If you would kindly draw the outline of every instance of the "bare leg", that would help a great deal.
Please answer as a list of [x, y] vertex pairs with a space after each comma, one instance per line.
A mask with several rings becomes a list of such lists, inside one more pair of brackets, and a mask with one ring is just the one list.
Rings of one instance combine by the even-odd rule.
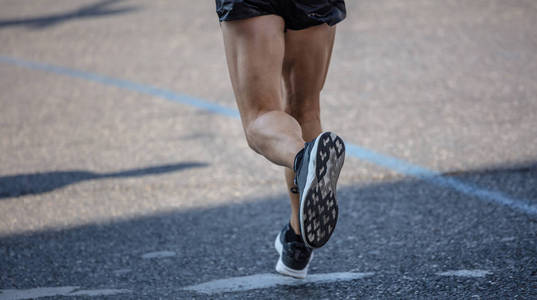
[[295, 156], [303, 147], [302, 129], [296, 119], [284, 111], [284, 105], [281, 93], [281, 79], [285, 48], [284, 21], [280, 16], [268, 15], [243, 20], [223, 22], [222, 27], [229, 71], [243, 126], [249, 146], [255, 151], [274, 163], [292, 169]]
[[[305, 141], [311, 141], [322, 132], [320, 118], [319, 96], [324, 84], [329, 65], [335, 34], [335, 28], [324, 24], [299, 31], [288, 30], [285, 36], [285, 53], [283, 69], [283, 75], [285, 91], [286, 106], [285, 110], [299, 122], [302, 130], [302, 136]], [[291, 214], [290, 223], [296, 234], [300, 233], [300, 227], [298, 218], [299, 210], [299, 199], [298, 194], [289, 192], [291, 204]], [[289, 191], [294, 185], [294, 173], [292, 169], [286, 168], [284, 173]]]

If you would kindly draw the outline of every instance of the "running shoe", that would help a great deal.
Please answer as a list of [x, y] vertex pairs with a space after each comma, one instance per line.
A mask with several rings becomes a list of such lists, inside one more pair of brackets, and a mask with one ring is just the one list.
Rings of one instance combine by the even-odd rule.
[[277, 236], [275, 242], [275, 247], [280, 256], [276, 266], [276, 271], [281, 274], [301, 279], [306, 277], [309, 264], [313, 256], [312, 249], [305, 245], [300, 235], [296, 235], [288, 223]]
[[305, 245], [311, 248], [318, 248], [323, 246], [330, 238], [335, 228], [338, 217], [338, 205], [336, 199], [336, 187], [338, 178], [344, 162], [345, 154], [345, 146], [343, 140], [335, 134], [330, 132], [324, 132], [311, 142], [305, 144], [305, 148], [299, 152], [295, 158], [294, 166], [294, 170], [296, 174], [295, 183], [298, 188], [300, 200], [300, 207], [299, 216], [301, 235], [304, 241]]

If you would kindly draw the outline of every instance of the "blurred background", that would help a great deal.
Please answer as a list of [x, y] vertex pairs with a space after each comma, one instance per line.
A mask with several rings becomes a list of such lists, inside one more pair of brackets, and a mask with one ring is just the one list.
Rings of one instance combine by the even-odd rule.
[[[0, 0], [0, 299], [22, 299], [46, 296], [43, 290], [31, 297], [21, 291], [41, 287], [78, 287], [95, 291], [93, 297], [146, 298], [238, 297], [243, 298], [389, 298], [394, 297], [537, 298], [537, 2], [531, 0], [347, 1], [348, 18], [339, 25], [330, 71], [322, 96], [323, 128], [339, 133], [351, 146], [340, 180], [339, 200], [342, 214], [333, 240], [316, 254], [310, 273], [369, 272], [375, 275], [352, 281], [275, 287], [211, 295], [187, 291], [182, 288], [212, 280], [272, 272], [277, 258], [271, 242], [290, 214], [282, 170], [248, 149], [238, 118], [224, 56], [223, 43], [213, 1], [132, 1]], [[75, 291], [51, 292], [50, 296], [76, 296]]]

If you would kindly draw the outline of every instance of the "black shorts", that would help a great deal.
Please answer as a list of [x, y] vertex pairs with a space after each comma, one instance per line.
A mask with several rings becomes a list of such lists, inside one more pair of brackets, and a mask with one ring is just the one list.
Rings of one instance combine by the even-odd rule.
[[228, 21], [244, 19], [259, 16], [272, 14], [281, 16], [284, 20], [286, 29], [299, 30], [325, 23], [332, 26], [341, 21], [346, 17], [346, 10], [344, 0], [216, 0], [216, 10], [220, 21]]

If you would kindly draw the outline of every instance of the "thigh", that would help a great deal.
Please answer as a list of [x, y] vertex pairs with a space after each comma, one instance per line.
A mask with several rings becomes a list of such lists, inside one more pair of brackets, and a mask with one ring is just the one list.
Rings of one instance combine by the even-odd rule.
[[234, 21], [226, 21], [221, 23], [229, 72], [243, 125], [247, 125], [263, 112], [274, 110], [283, 110], [283, 103], [281, 95], [281, 85], [282, 67], [285, 49], [284, 32], [284, 22], [281, 17], [274, 15], [267, 15]]
[[302, 124], [305, 119], [312, 118], [318, 118], [319, 110], [319, 95], [324, 85], [330, 61], [335, 35], [335, 26], [328, 26], [326, 23], [301, 30], [288, 30], [285, 35], [285, 53], [283, 69], [283, 75], [286, 99], [286, 110], [296, 118]]

